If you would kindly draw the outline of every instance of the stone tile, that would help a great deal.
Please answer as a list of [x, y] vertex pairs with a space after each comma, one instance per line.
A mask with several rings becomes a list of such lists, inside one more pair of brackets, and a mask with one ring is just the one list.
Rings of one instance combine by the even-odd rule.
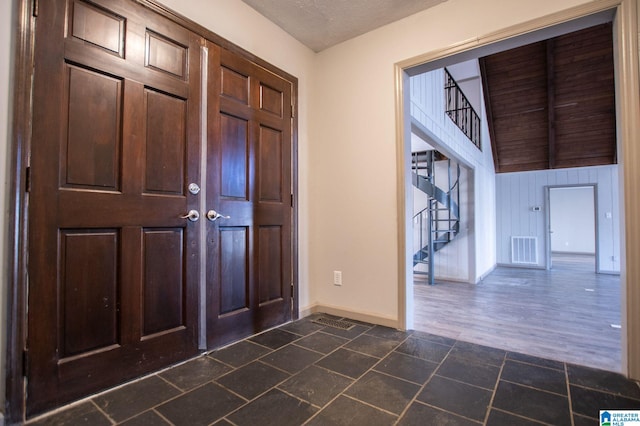
[[316, 366], [310, 366], [278, 386], [278, 388], [301, 399], [319, 407], [323, 407], [351, 384], [353, 380], [338, 374]]
[[126, 426], [166, 426], [171, 424], [161, 417], [157, 412], [151, 410], [145, 412], [122, 423], [119, 425]]
[[412, 404], [398, 423], [398, 426], [412, 426], [435, 425], [460, 426], [478, 426], [480, 423], [475, 422], [465, 418], [423, 404], [419, 402], [414, 402]]
[[263, 393], [289, 377], [289, 374], [274, 368], [258, 361], [256, 361], [216, 379], [216, 382], [233, 391], [245, 398], [250, 400]]
[[535, 365], [542, 367], [550, 368], [564, 371], [564, 363], [559, 361], [551, 360], [514, 352], [508, 352], [506, 357], [508, 360], [512, 360]]
[[36, 421], [29, 423], [31, 425], [54, 425], [59, 426], [88, 425], [105, 426], [113, 424], [104, 414], [100, 412], [94, 404], [90, 402], [86, 402], [79, 405], [71, 407]]
[[215, 426], [235, 426], [234, 424], [225, 419], [221, 419], [213, 424]]
[[567, 369], [570, 384], [603, 391], [640, 400], [640, 386], [636, 383], [627, 379], [621, 374], [580, 366], [568, 364]]
[[322, 357], [322, 355], [316, 352], [293, 345], [287, 345], [261, 358], [260, 361], [289, 372], [293, 374], [302, 370]]
[[417, 400], [447, 411], [478, 421], [483, 421], [485, 417], [488, 407], [491, 401], [492, 392], [484, 389], [434, 375], [426, 385], [422, 392], [418, 395]]
[[272, 349], [277, 349], [300, 338], [298, 335], [277, 329], [274, 329], [255, 336], [249, 339], [249, 340], [253, 342]]
[[365, 334], [394, 341], [400, 343], [413, 334], [413, 331], [402, 331], [388, 327], [377, 325], [367, 331]]
[[397, 352], [391, 352], [388, 356], [375, 366], [375, 370], [406, 380], [416, 383], [421, 385], [425, 383], [438, 366], [438, 364], [433, 362], [414, 357]]
[[567, 397], [538, 390], [512, 383], [500, 381], [494, 397], [493, 406], [499, 409], [542, 422], [552, 424], [558, 426], [567, 425], [571, 425], [569, 409], [569, 403]]
[[452, 347], [456, 343], [455, 339], [445, 337], [436, 335], [430, 333], [419, 331], [413, 331], [412, 336], [420, 339], [427, 340], [447, 346]]
[[312, 320], [306, 318], [301, 320], [295, 321], [278, 328], [281, 330], [296, 334], [300, 336], [306, 336], [318, 331], [324, 328], [325, 326], [318, 324], [312, 322]]
[[316, 365], [353, 378], [358, 378], [373, 366], [379, 360], [376, 358], [341, 348], [326, 356], [317, 362]]
[[545, 425], [539, 422], [512, 414], [497, 410], [493, 409], [490, 413], [486, 426], [511, 426], [515, 425], [522, 426], [534, 426]]
[[385, 412], [360, 402], [344, 396], [340, 396], [315, 416], [306, 426], [344, 426], [351, 425], [384, 426], [393, 425], [398, 418], [393, 415]]
[[344, 347], [346, 348], [369, 355], [381, 358], [385, 356], [390, 352], [398, 345], [397, 341], [390, 340], [373, 336], [367, 334], [363, 334], [353, 340]]
[[170, 369], [158, 375], [184, 391], [188, 390], [212, 380], [232, 370], [232, 368], [216, 360], [207, 356], [203, 356], [183, 364]]
[[96, 397], [92, 400], [116, 422], [120, 422], [143, 412], [167, 400], [180, 394], [180, 391], [157, 376], [152, 376], [142, 380], [131, 383], [123, 387], [102, 395]]
[[451, 351], [450, 356], [454, 356], [469, 361], [481, 364], [488, 364], [500, 367], [502, 364], [506, 355], [506, 351], [466, 342], [457, 341]]
[[245, 403], [245, 401], [214, 383], [210, 383], [191, 391], [158, 407], [157, 411], [177, 426], [183, 425], [193, 426], [208, 425], [225, 416]]
[[359, 324], [349, 330], [345, 330], [329, 326], [325, 327], [322, 331], [330, 334], [349, 339], [352, 339], [356, 337], [370, 329], [372, 327]]
[[447, 355], [451, 348], [447, 346], [437, 343], [413, 337], [410, 337], [396, 349], [396, 351], [402, 353], [437, 363], [441, 362]]
[[478, 421], [483, 421], [487, 412], [487, 409], [491, 401], [491, 391], [474, 386], [437, 376], [433, 376], [416, 399], [418, 400], [450, 412]]
[[598, 419], [600, 409], [618, 410], [631, 409], [640, 409], [640, 400], [628, 398], [623, 396], [572, 385], [570, 385], [570, 392], [573, 412], [590, 418]]
[[504, 380], [564, 395], [567, 395], [567, 384], [564, 371], [556, 370], [513, 361], [506, 361], [501, 374], [501, 380]]
[[464, 360], [460, 358], [449, 356], [442, 363], [436, 372], [437, 375], [460, 381], [469, 384], [492, 390], [494, 390], [500, 373], [500, 368], [498, 367], [486, 364], [479, 364]]
[[419, 385], [389, 376], [374, 371], [366, 374], [344, 392], [345, 394], [354, 398], [398, 415], [401, 414], [404, 409], [417, 393], [420, 389]]
[[273, 389], [264, 395], [227, 417], [232, 423], [238, 426], [253, 426], [257, 425], [264, 426], [298, 426], [302, 424], [314, 414], [318, 410], [309, 404], [275, 389]]
[[225, 363], [234, 367], [239, 367], [251, 362], [272, 351], [271, 350], [260, 345], [244, 340], [246, 341], [241, 341], [230, 346], [211, 353], [210, 356]]
[[349, 342], [349, 340], [341, 337], [321, 332], [317, 332], [301, 339], [295, 342], [295, 345], [302, 346], [312, 350], [326, 354], [331, 352]]
[[574, 414], [573, 416], [574, 422], [574, 426], [600, 426], [600, 421], [596, 418], [592, 418]]

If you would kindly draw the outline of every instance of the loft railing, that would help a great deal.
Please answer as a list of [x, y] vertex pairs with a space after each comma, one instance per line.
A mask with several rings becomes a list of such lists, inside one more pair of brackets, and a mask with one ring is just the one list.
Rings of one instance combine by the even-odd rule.
[[477, 147], [481, 150], [480, 132], [481, 126], [479, 117], [458, 85], [445, 67], [445, 83], [446, 113], [451, 119], [473, 143]]

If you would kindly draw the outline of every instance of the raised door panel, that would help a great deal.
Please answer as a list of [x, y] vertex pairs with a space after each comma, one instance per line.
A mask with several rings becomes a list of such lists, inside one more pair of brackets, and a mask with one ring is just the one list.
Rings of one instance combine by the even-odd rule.
[[257, 272], [259, 287], [259, 304], [263, 305], [270, 302], [277, 301], [281, 301], [285, 296], [284, 286], [283, 255], [286, 251], [282, 247], [283, 240], [282, 236], [283, 228], [280, 226], [261, 226], [258, 230], [258, 268]]
[[71, 20], [70, 33], [73, 37], [101, 48], [120, 57], [124, 57], [125, 18], [107, 10], [90, 3], [80, 1], [71, 3]]
[[248, 185], [249, 173], [249, 125], [247, 120], [229, 115], [225, 114], [221, 114], [220, 119], [220, 126], [221, 154], [220, 165], [221, 181], [220, 196], [224, 198], [242, 200], [249, 200], [249, 189]]
[[224, 316], [239, 311], [243, 311], [249, 308], [249, 278], [248, 274], [249, 268], [249, 252], [248, 229], [245, 227], [220, 227], [220, 242], [219, 246], [220, 254], [220, 264], [219, 269], [221, 277], [221, 282], [219, 300], [219, 315]]
[[172, 40], [153, 31], [147, 30], [146, 35], [145, 58], [145, 65], [153, 69], [164, 72], [170, 75], [183, 79], [187, 79], [187, 72], [188, 48], [176, 41]]
[[186, 101], [178, 98], [149, 89], [145, 89], [146, 123], [146, 140], [145, 149], [146, 153], [145, 172], [145, 192], [152, 193], [177, 194], [182, 195], [184, 191], [185, 165], [186, 150], [187, 105]]
[[[144, 267], [143, 290], [143, 323], [142, 332], [143, 338], [158, 333], [185, 326], [185, 300], [184, 295], [186, 294], [184, 270], [185, 260], [185, 253], [183, 229], [144, 229], [143, 234], [143, 257]], [[161, 264], [156, 260], [162, 259]]]
[[120, 270], [119, 257], [119, 235], [117, 230], [93, 230], [87, 231], [65, 230], [60, 233], [60, 276], [58, 280], [61, 294], [60, 337], [61, 358], [78, 357], [91, 351], [108, 349], [119, 343], [119, 290], [118, 286]]
[[121, 79], [66, 64], [65, 70], [67, 74], [66, 102], [68, 102], [68, 112], [66, 144], [62, 143], [62, 185], [66, 187], [89, 187], [115, 190], [119, 189], [122, 122], [123, 83]]
[[281, 131], [261, 126], [259, 131], [258, 156], [258, 193], [260, 202], [282, 202], [284, 194], [283, 187], [284, 180], [283, 171], [284, 167], [283, 160], [283, 135]]

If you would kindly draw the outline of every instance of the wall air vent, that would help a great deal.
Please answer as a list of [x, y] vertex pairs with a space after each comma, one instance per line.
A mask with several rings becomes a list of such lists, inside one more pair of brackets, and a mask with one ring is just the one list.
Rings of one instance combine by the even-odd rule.
[[537, 265], [538, 263], [537, 237], [527, 236], [511, 236], [511, 262], [514, 264], [522, 264]]

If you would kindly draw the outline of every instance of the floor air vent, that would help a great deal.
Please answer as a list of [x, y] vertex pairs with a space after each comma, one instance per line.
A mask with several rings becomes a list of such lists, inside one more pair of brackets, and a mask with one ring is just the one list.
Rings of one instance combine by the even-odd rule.
[[323, 317], [314, 320], [311, 322], [340, 329], [345, 330], [349, 330], [355, 326], [355, 324], [344, 320], [339, 320]]

